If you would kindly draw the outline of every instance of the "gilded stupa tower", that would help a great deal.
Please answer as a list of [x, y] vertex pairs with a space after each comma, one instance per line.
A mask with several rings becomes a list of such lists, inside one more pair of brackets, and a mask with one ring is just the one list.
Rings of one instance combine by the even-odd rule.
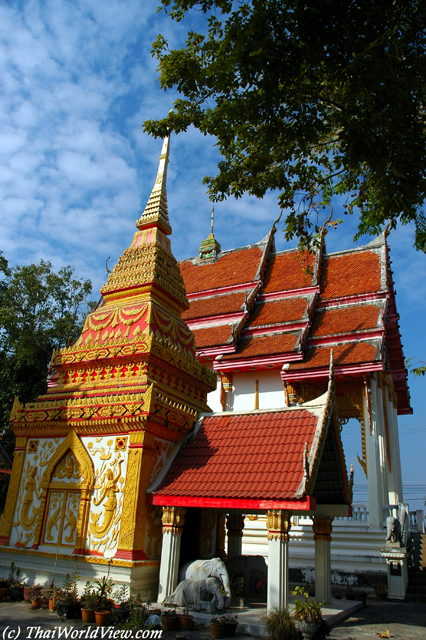
[[103, 572], [107, 562], [116, 567], [136, 585], [156, 589], [162, 517], [146, 503], [146, 490], [155, 479], [174, 447], [191, 429], [199, 412], [208, 411], [206, 396], [216, 385], [215, 376], [202, 366], [195, 357], [194, 336], [180, 315], [188, 306], [183, 279], [170, 247], [166, 186], [169, 140], [165, 138], [155, 184], [130, 246], [120, 258], [102, 289], [103, 304], [88, 316], [79, 339], [71, 346], [53, 353], [51, 366], [55, 370], [47, 393], [33, 403], [22, 406], [16, 401], [10, 418], [17, 438], [12, 475], [4, 514], [0, 523], [0, 542], [7, 553], [20, 554], [17, 561], [24, 570], [35, 553], [40, 558], [39, 579], [43, 576], [43, 557], [50, 565], [52, 554], [64, 560], [71, 554]]

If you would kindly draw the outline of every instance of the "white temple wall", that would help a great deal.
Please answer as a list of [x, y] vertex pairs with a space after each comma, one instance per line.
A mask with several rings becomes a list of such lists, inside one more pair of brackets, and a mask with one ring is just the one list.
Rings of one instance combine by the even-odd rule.
[[[219, 377], [217, 380], [217, 386], [215, 390], [207, 394], [207, 404], [213, 412], [222, 412], [221, 399], [220, 401], [221, 393], [221, 383]], [[226, 394], [229, 395], [231, 394]]]
[[272, 370], [270, 371], [262, 371], [233, 374], [232, 404], [229, 410], [237, 411], [254, 410], [256, 399], [256, 382], [257, 380], [258, 405], [258, 409], [280, 408], [285, 406], [284, 397], [284, 390], [279, 370]]

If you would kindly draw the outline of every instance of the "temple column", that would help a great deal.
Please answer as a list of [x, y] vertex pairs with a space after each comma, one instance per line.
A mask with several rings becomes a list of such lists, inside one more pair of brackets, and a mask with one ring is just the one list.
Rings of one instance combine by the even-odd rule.
[[186, 512], [186, 508], [178, 507], [163, 507], [162, 522], [163, 526], [162, 529], [163, 535], [159, 579], [158, 602], [163, 602], [165, 597], [173, 593], [178, 583], [179, 564], [181, 539], [184, 523], [184, 517]]
[[228, 557], [232, 557], [242, 555], [242, 543], [244, 524], [244, 515], [239, 513], [229, 513], [226, 522], [228, 541]]
[[364, 380], [364, 386], [363, 407], [365, 430], [366, 450], [366, 461], [368, 488], [369, 510], [369, 523], [370, 527], [381, 528], [383, 519], [382, 476], [381, 454], [380, 454], [378, 414], [377, 407], [377, 384], [374, 375], [369, 380], [366, 376]]
[[396, 401], [396, 395], [394, 390], [392, 380], [386, 386], [384, 390], [384, 406], [386, 411], [389, 436], [389, 444], [390, 450], [389, 465], [388, 496], [389, 504], [399, 504], [403, 502], [403, 495], [400, 454], [398, 425]]
[[315, 599], [319, 602], [331, 603], [331, 534], [333, 517], [325, 516], [313, 516], [312, 521], [312, 525], [314, 533], [315, 549]]
[[286, 608], [288, 604], [289, 580], [289, 570], [288, 551], [289, 533], [291, 525], [291, 513], [286, 511], [274, 510], [266, 511], [266, 524], [268, 531], [267, 537], [268, 541], [268, 574], [267, 597], [267, 609], [271, 610], [274, 608]]

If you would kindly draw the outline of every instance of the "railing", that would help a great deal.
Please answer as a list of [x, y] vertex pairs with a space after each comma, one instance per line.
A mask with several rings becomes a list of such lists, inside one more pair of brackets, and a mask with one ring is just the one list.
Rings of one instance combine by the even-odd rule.
[[[352, 516], [340, 516], [334, 517], [333, 526], [338, 525], [352, 524], [356, 525], [363, 524], [368, 524], [369, 520], [369, 505], [366, 503], [356, 503], [352, 505]], [[424, 514], [423, 510], [409, 511], [409, 523], [411, 531], [425, 532]], [[383, 505], [383, 527], [386, 528], [386, 518], [390, 515], [397, 517], [399, 505]], [[297, 515], [293, 517], [294, 526], [301, 525], [309, 525], [313, 522], [310, 516]]]

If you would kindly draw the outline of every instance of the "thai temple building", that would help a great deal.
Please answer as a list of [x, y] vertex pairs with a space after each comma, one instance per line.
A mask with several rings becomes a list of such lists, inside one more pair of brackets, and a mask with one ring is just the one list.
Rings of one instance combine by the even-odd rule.
[[[0, 562], [5, 574], [13, 558], [31, 582], [58, 582], [77, 566], [83, 583], [107, 573], [119, 584], [130, 584], [162, 602], [176, 588], [180, 564], [198, 558], [223, 558], [243, 554], [264, 555], [268, 564], [267, 607], [286, 605], [290, 568], [315, 572], [318, 599], [330, 601], [333, 570], [342, 575], [360, 572], [386, 573], [386, 564], [378, 551], [385, 538], [384, 522], [394, 506], [403, 502], [397, 416], [411, 412], [387, 242], [383, 236], [363, 247], [329, 254], [324, 249], [304, 256], [297, 249], [275, 252], [276, 224], [264, 238], [247, 246], [223, 252], [212, 231], [201, 245], [198, 257], [177, 263], [171, 251], [166, 185], [169, 139], [164, 140], [156, 182], [129, 248], [125, 250], [101, 290], [102, 304], [88, 316], [80, 337], [73, 345], [53, 353], [48, 392], [24, 407], [16, 400], [10, 417], [17, 439], [6, 507], [0, 522]], [[340, 433], [351, 417], [360, 424], [359, 470], [368, 480], [368, 507], [351, 507], [353, 474], [348, 474]]]

